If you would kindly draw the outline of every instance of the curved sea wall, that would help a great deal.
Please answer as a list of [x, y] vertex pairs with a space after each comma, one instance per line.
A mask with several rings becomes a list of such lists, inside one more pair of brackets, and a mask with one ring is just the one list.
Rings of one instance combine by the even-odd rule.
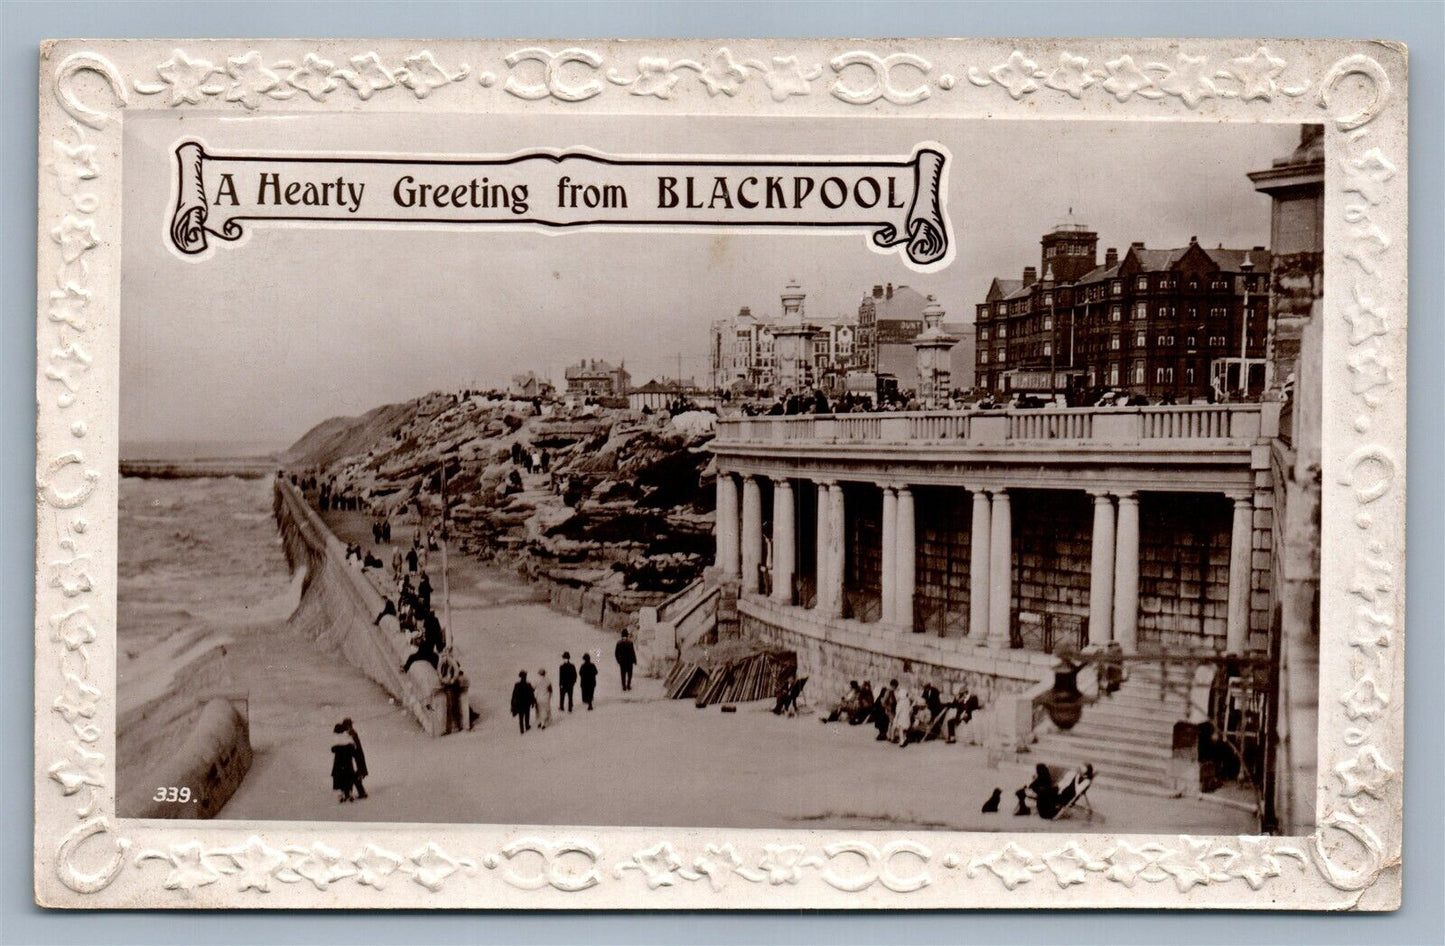
[[448, 731], [446, 693], [433, 666], [417, 661], [406, 674], [399, 668], [412, 649], [392, 615], [374, 623], [384, 606], [384, 598], [358, 564], [347, 562], [344, 544], [334, 536], [296, 488], [280, 478], [275, 483], [274, 511], [291, 571], [305, 570], [300, 602], [290, 621], [293, 627], [341, 655], [407, 709], [430, 736], [442, 736]]
[[148, 672], [136, 670], [128, 699], [121, 704], [117, 726], [117, 756], [118, 814], [123, 817], [152, 818], [210, 818], [220, 811], [237, 789], [251, 765], [247, 692], [236, 687], [226, 665], [227, 639], [215, 639], [205, 629], [168, 639], [154, 657], [161, 668]]

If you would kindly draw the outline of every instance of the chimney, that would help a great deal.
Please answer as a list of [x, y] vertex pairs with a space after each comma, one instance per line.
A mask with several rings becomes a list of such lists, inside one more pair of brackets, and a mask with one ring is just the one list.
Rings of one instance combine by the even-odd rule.
[[1024, 268], [1022, 276], [1023, 286], [1026, 288], [1033, 285], [1037, 280], [1037, 269], [1033, 266], [1028, 266]]
[[874, 285], [872, 293], [873, 298], [878, 299], [883, 297], [883, 287], [880, 285]]
[[885, 298], [890, 300], [893, 296], [893, 286], [890, 281], [886, 286], [886, 291]]
[[1135, 249], [1142, 250], [1145, 248], [1145, 243], [1142, 241], [1131, 242], [1131, 249]]
[[1255, 246], [1251, 248], [1253, 252], [1263, 252], [1266, 248], [1263, 246]]
[[1106, 249], [1104, 265], [1107, 268], [1112, 268], [1118, 264], [1118, 253], [1117, 248], [1110, 247]]

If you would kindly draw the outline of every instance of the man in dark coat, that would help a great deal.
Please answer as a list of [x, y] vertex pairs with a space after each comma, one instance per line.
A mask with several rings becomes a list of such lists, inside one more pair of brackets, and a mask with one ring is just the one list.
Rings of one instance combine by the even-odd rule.
[[354, 774], [353, 778], [358, 800], [369, 797], [363, 785], [363, 779], [369, 775], [361, 742], [351, 719], [347, 717], [341, 721], [342, 732], [349, 736], [353, 744]]
[[873, 723], [877, 732], [877, 741], [885, 741], [893, 717], [897, 710], [897, 691], [898, 681], [894, 678], [878, 695], [874, 705]]
[[634, 645], [630, 639], [628, 632], [624, 630], [615, 647], [615, 657], [621, 672], [622, 691], [630, 691], [633, 669], [637, 661]]
[[591, 661], [590, 654], [584, 653], [579, 671], [581, 690], [581, 697], [588, 710], [592, 710], [598, 672], [597, 666]]
[[566, 712], [571, 712], [574, 704], [573, 691], [577, 681], [577, 668], [571, 661], [570, 652], [563, 652], [563, 662], [559, 668], [558, 676], [559, 696], [559, 713], [565, 706]]
[[525, 671], [520, 671], [518, 680], [514, 685], [510, 700], [510, 709], [512, 714], [518, 718], [519, 726], [519, 734], [525, 734], [530, 728], [530, 716], [532, 707], [535, 701], [535, 692], [531, 684], [527, 682], [527, 675]]

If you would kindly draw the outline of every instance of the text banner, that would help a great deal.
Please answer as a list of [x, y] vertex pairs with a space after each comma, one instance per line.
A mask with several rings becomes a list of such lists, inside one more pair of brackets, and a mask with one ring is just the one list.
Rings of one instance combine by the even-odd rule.
[[177, 251], [190, 255], [206, 252], [211, 236], [226, 242], [240, 239], [248, 222], [315, 223], [401, 223], [499, 226], [525, 224], [549, 228], [606, 227], [859, 229], [869, 231], [873, 248], [901, 252], [913, 268], [936, 269], [951, 261], [951, 233], [945, 205], [946, 154], [939, 145], [919, 145], [907, 159], [835, 158], [622, 158], [581, 151], [533, 152], [495, 159], [427, 159], [371, 157], [322, 157], [254, 154], [211, 155], [193, 141], [176, 147], [180, 186], [169, 235]]

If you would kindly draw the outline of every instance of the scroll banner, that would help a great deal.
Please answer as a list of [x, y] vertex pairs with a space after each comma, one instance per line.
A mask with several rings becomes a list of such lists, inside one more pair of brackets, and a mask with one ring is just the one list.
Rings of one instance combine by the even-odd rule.
[[901, 252], [913, 268], [929, 270], [945, 267], [952, 259], [951, 229], [946, 212], [946, 152], [939, 144], [920, 144], [907, 160], [842, 157], [699, 158], [613, 157], [582, 150], [538, 151], [492, 159], [424, 159], [393, 157], [319, 157], [276, 154], [209, 155], [198, 142], [186, 142], [175, 149], [180, 182], [169, 236], [176, 250], [189, 256], [205, 253], [212, 238], [226, 242], [240, 240], [248, 223], [329, 224], [529, 225], [550, 228], [599, 227], [857, 229], [871, 232], [871, 246], [881, 252]]

